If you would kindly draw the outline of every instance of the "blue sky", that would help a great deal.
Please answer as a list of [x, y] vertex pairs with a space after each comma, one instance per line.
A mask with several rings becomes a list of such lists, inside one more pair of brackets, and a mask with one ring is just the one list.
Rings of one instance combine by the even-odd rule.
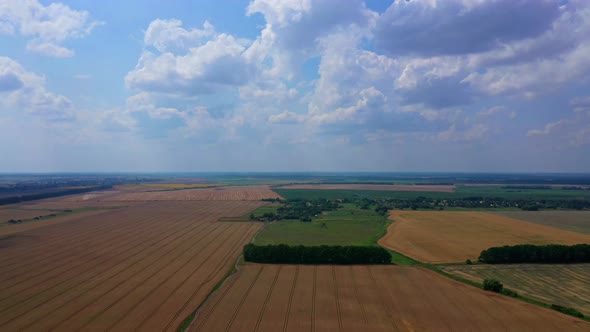
[[0, 172], [103, 171], [389, 171], [522, 172], [588, 172], [590, 166], [590, 2], [583, 0], [506, 0], [342, 1], [338, 0], [166, 1], [76, 1], [0, 0]]

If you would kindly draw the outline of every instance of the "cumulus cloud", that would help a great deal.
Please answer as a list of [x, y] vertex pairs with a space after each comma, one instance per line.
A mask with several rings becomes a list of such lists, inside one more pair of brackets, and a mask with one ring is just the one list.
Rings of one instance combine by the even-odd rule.
[[[125, 81], [129, 88], [148, 92], [191, 95], [211, 94], [229, 87], [238, 87], [248, 82], [256, 68], [246, 60], [243, 54], [247, 46], [247, 42], [225, 33], [213, 34], [213, 27], [205, 23], [205, 32], [193, 30], [185, 30], [179, 27], [180, 22], [175, 20], [167, 21], [155, 20], [146, 33], [146, 45], [153, 46], [161, 51], [155, 53], [147, 50], [143, 52], [135, 69], [127, 74]], [[170, 51], [171, 45], [180, 50], [178, 55]], [[204, 40], [200, 39], [210, 35], [210, 39]]]
[[5, 0], [0, 2], [0, 34], [13, 34], [17, 32], [23, 35], [33, 37], [27, 44], [27, 50], [45, 55], [57, 57], [70, 57], [74, 55], [74, 51], [61, 45], [69, 39], [85, 38], [97, 26], [103, 23], [91, 19], [89, 12], [74, 10], [61, 3], [52, 3], [46, 6], [35, 0]]
[[343, 30], [348, 30], [348, 37], [352, 38], [354, 34], [358, 37], [368, 34], [366, 28], [370, 27], [376, 18], [377, 14], [366, 8], [364, 2], [359, 0], [349, 0], [344, 6], [339, 0], [315, 0], [293, 1], [269, 0], [255, 0], [250, 3], [247, 11], [248, 15], [259, 13], [263, 15], [267, 23], [260, 36], [249, 49], [248, 56], [261, 61], [268, 57], [272, 59], [274, 73], [291, 79], [296, 76], [305, 60], [320, 55], [318, 45], [321, 39]]
[[535, 0], [519, 1], [505, 0], [483, 1], [448, 0], [415, 0], [413, 1], [395, 1], [378, 20], [375, 34], [378, 47], [392, 54], [399, 55], [414, 55], [425, 56], [474, 53], [486, 51], [508, 42], [536, 36], [545, 31], [559, 14], [559, 0]]
[[202, 29], [183, 29], [181, 20], [173, 19], [168, 20], [156, 19], [149, 24], [144, 36], [144, 44], [147, 46], [152, 46], [159, 51], [163, 53], [168, 51], [172, 52], [185, 50], [195, 45], [197, 45], [205, 38], [209, 38], [215, 35], [214, 26], [207, 21], [204, 22]]
[[73, 107], [71, 101], [65, 96], [48, 92], [45, 87], [45, 82], [44, 78], [26, 70], [17, 62], [10, 58], [6, 57], [0, 57], [0, 94], [2, 97], [0, 100], [0, 106], [4, 111], [23, 112], [48, 120], [55, 121], [70, 120], [74, 118]]

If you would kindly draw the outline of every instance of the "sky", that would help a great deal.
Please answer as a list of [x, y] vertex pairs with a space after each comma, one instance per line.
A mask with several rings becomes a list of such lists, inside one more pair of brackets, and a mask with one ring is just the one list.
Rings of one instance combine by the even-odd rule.
[[201, 172], [252, 171], [571, 172], [590, 172], [590, 0], [398, 0], [394, 1], [326, 0], [179, 0], [73, 1], [0, 0], [0, 172]]

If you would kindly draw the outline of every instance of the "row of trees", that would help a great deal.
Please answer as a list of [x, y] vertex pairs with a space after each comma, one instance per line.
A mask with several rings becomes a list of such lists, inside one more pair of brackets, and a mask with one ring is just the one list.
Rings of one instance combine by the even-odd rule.
[[533, 245], [526, 244], [510, 246], [494, 247], [482, 251], [479, 257], [479, 261], [484, 263], [493, 264], [520, 263], [583, 263], [590, 262], [590, 244], [577, 244], [572, 246], [551, 244], [552, 245]]
[[252, 244], [247, 244], [244, 248], [244, 259], [251, 262], [264, 263], [289, 264], [339, 264], [343, 265], [352, 264], [391, 264], [391, 258], [390, 253], [385, 249], [381, 247], [371, 246], [329, 246], [325, 245], [317, 246], [291, 246], [283, 244], [275, 245], [265, 245], [261, 246]]

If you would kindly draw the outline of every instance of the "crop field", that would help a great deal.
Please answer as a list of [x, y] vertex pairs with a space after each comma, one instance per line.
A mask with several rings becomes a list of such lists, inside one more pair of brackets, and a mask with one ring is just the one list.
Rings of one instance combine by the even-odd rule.
[[[31, 220], [16, 224], [6, 223], [0, 224], [0, 237], [2, 237], [10, 235], [28, 231], [61, 223], [82, 221], [85, 218], [107, 212], [107, 209], [96, 209], [92, 210], [89, 210], [71, 213], [59, 213], [54, 217], [50, 217], [39, 220]], [[49, 213], [56, 213], [55, 211]]]
[[395, 221], [388, 228], [386, 236], [379, 240], [379, 244], [422, 262], [436, 263], [463, 262], [467, 259], [477, 260], [481, 251], [496, 246], [522, 244], [567, 244], [590, 243], [590, 235], [568, 231], [489, 213], [481, 212], [420, 211], [406, 211], [392, 210], [389, 217]]
[[441, 276], [429, 270], [418, 267], [384, 266], [314, 266], [246, 264], [240, 266], [238, 273], [230, 278], [204, 304], [190, 327], [190, 331], [426, 331], [589, 331], [590, 323], [526, 303], [475, 288]]
[[242, 215], [266, 203], [253, 201], [235, 201], [193, 202], [146, 202], [108, 211], [72, 222], [61, 223], [16, 234], [0, 240], [0, 331], [43, 330], [68, 331], [90, 330], [129, 331], [139, 330], [172, 331], [201, 303], [214, 287], [232, 268], [243, 247], [260, 227], [261, 223], [239, 222], [216, 222], [220, 217]]
[[280, 187], [282, 189], [297, 189], [320, 190], [364, 190], [387, 191], [395, 191], [426, 192], [452, 192], [456, 189], [454, 185], [397, 185], [375, 184], [301, 184], [299, 185], [291, 185]]
[[500, 281], [507, 287], [527, 296], [549, 304], [556, 304], [577, 309], [586, 315], [590, 315], [590, 264], [570, 264], [566, 265], [560, 264], [515, 264], [511, 265], [462, 265], [441, 267], [445, 271], [467, 279], [479, 282], [486, 278], [494, 278]]
[[147, 184], [129, 185], [121, 185], [115, 186], [115, 189], [122, 190], [134, 190], [134, 191], [138, 190], [142, 191], [155, 190], [175, 190], [184, 189], [205, 188], [215, 186], [215, 184], [199, 183], [192, 183], [188, 184], [180, 183], [145, 183]]
[[246, 200], [250, 200], [255, 201], [267, 198], [282, 198], [278, 194], [274, 192], [267, 186], [235, 186], [233, 187], [223, 187], [199, 189], [193, 189], [166, 191], [144, 192], [136, 192], [124, 193], [106, 198], [103, 201], [199, 201], [206, 200], [210, 201], [227, 200], [235, 201]]
[[502, 212], [495, 212], [500, 215], [509, 217], [558, 228], [587, 234], [590, 234], [590, 211], [500, 211]]

